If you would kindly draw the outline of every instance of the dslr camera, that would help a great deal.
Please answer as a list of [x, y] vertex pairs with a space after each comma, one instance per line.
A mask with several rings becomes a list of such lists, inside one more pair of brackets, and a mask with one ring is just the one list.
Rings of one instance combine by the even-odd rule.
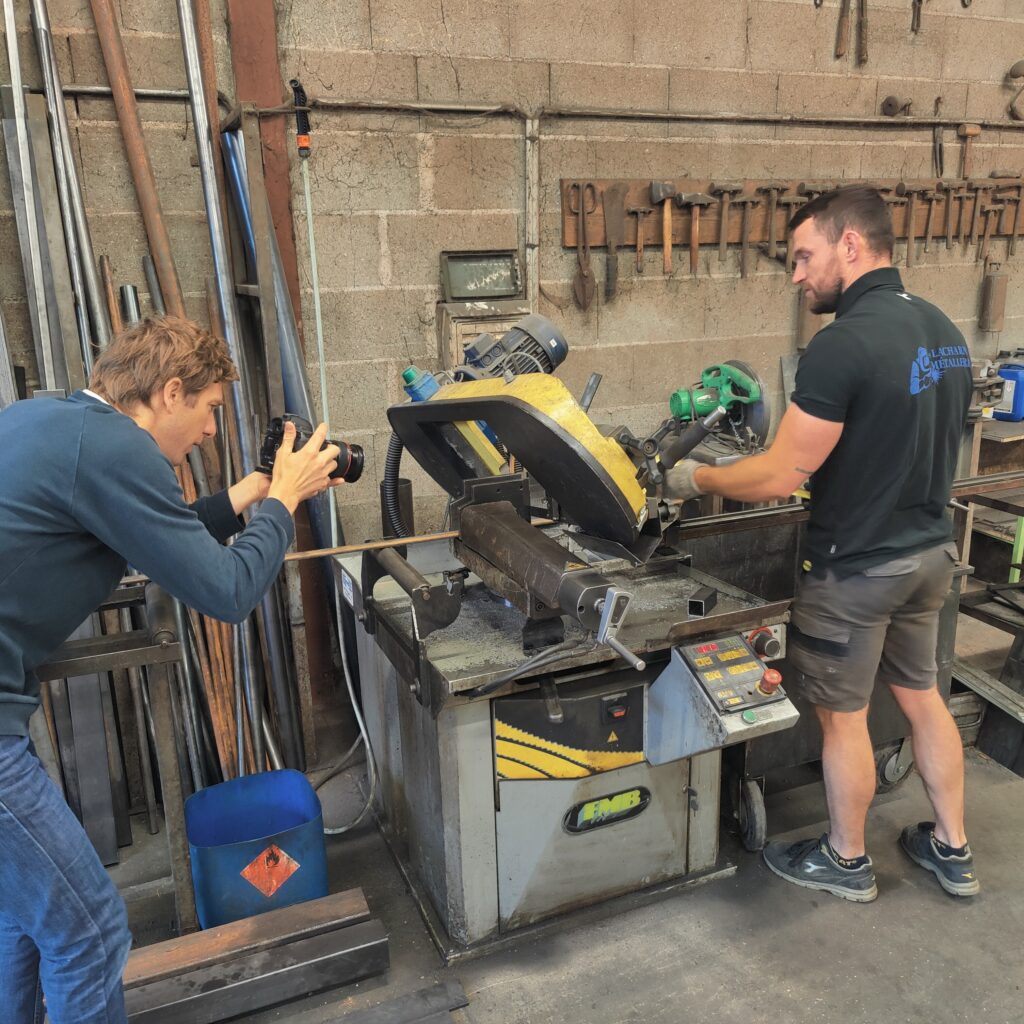
[[[277, 452], [284, 438], [284, 428], [287, 421], [293, 423], [296, 428], [296, 437], [293, 450], [298, 450], [308, 442], [314, 431], [313, 426], [302, 417], [292, 414], [286, 414], [271, 419], [260, 447], [258, 470], [271, 475]], [[334, 443], [340, 450], [336, 469], [329, 474], [332, 479], [342, 479], [348, 483], [354, 483], [360, 478], [364, 465], [364, 452], [362, 446], [328, 438], [320, 450]]]

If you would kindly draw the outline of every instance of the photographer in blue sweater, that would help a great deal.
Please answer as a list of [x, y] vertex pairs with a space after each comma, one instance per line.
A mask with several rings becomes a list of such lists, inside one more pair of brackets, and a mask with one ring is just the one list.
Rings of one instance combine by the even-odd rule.
[[[130, 944], [124, 905], [80, 825], [42, 767], [28, 739], [28, 720], [39, 704], [39, 684], [33, 672], [112, 591], [129, 563], [188, 605], [209, 616], [237, 623], [250, 613], [276, 578], [293, 535], [292, 515], [300, 502], [332, 486], [339, 448], [323, 445], [327, 429], [321, 424], [309, 442], [294, 452], [295, 428], [289, 423], [271, 475], [252, 473], [227, 490], [189, 506], [173, 472], [195, 445], [216, 433], [215, 410], [223, 404], [223, 387], [238, 377], [224, 343], [191, 321], [168, 316], [146, 320], [118, 336], [97, 360], [87, 389], [64, 399], [20, 401], [0, 413], [0, 1008], [2, 1019], [19, 1024], [41, 1020], [41, 988], [52, 1024], [112, 1024], [126, 1020], [120, 980]], [[262, 502], [245, 526], [238, 515], [258, 502]]]

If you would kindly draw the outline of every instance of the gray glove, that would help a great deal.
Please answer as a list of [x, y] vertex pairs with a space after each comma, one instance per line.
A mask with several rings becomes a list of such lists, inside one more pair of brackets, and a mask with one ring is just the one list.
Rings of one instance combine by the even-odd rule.
[[673, 500], [685, 501], [699, 496], [704, 493], [695, 482], [695, 471], [703, 464], [693, 459], [685, 459], [674, 466], [666, 472], [662, 489], [664, 497]]

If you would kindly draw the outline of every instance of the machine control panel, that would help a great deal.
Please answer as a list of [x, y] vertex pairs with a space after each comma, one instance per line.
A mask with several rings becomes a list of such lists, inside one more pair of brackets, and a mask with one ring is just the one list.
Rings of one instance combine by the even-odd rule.
[[687, 664], [720, 713], [741, 712], [785, 699], [786, 695], [780, 685], [781, 677], [774, 669], [767, 669], [746, 639], [737, 634], [730, 634], [680, 646], [680, 650]]

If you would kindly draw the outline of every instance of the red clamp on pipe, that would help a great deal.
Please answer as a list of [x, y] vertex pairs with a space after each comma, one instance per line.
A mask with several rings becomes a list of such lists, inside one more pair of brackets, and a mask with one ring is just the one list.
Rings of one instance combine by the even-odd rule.
[[778, 670], [769, 668], [765, 670], [761, 680], [757, 685], [757, 689], [762, 695], [769, 696], [774, 694], [781, 684], [783, 679], [782, 674]]

